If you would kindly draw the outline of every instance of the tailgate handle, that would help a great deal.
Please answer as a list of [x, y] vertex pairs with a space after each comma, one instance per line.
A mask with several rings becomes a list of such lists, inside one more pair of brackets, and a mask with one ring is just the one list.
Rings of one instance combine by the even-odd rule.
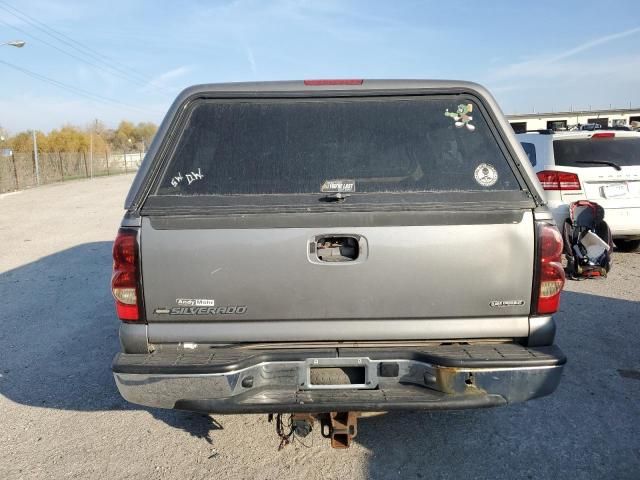
[[318, 261], [323, 262], [352, 262], [359, 258], [361, 252], [360, 243], [360, 236], [342, 235], [322, 235], [316, 237], [315, 241], [311, 250], [315, 250], [315, 255]]

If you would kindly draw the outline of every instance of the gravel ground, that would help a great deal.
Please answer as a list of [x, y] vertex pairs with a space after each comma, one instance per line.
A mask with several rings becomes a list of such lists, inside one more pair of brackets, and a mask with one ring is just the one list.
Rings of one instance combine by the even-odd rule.
[[122, 214], [122, 203], [132, 177], [126, 175], [52, 185], [0, 197], [0, 294], [2, 309], [0, 341], [0, 479], [27, 478], [350, 478], [593, 478], [640, 479], [640, 254], [616, 254], [613, 273], [604, 281], [569, 282], [557, 319], [559, 328], [557, 342], [570, 358], [561, 384], [555, 395], [523, 404], [490, 410], [444, 413], [397, 413], [361, 420], [356, 445], [347, 451], [332, 450], [316, 431], [305, 445], [295, 444], [279, 452], [274, 430], [264, 415], [212, 416], [141, 408], [121, 400], [110, 374], [110, 362], [118, 347], [116, 320], [108, 287], [110, 272], [110, 247]]

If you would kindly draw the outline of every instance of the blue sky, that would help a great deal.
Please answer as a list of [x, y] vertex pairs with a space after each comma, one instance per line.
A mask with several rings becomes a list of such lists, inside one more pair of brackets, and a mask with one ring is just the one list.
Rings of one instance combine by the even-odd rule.
[[[194, 83], [314, 78], [447, 78], [471, 80], [484, 84], [493, 92], [506, 113], [591, 108], [640, 106], [640, 10], [636, 1], [534, 1], [383, 2], [367, 1], [193, 1], [189, 2], [117, 0], [102, 1], [0, 0], [0, 41], [23, 39], [29, 43], [24, 48], [0, 47], [0, 126], [12, 131], [34, 128], [48, 130], [66, 123], [85, 125], [97, 118], [114, 127], [120, 119], [159, 121], [179, 90]], [[28, 76], [16, 66], [84, 91], [69, 91]], [[47, 33], [47, 26], [64, 35], [55, 39], [33, 25], [34, 18]], [[88, 93], [105, 97], [98, 101], [85, 97]], [[72, 39], [91, 49], [88, 53]]]

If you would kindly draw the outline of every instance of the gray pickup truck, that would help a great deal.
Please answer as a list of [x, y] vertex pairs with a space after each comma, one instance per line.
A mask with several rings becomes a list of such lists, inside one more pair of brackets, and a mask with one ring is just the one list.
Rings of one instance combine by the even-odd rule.
[[[278, 432], [284, 437], [307, 434], [317, 418], [333, 446], [346, 447], [356, 432], [357, 412], [481, 408], [528, 400], [555, 391], [566, 359], [554, 342], [555, 326], [552, 314], [557, 310], [564, 279], [560, 256], [563, 244], [526, 156], [492, 96], [478, 84], [454, 81], [392, 80], [315, 80], [305, 81], [200, 85], [184, 90], [170, 108], [126, 198], [126, 213], [114, 244], [112, 289], [119, 318], [122, 352], [116, 355], [112, 366], [117, 387], [126, 400], [147, 406], [219, 413], [266, 413], [278, 415]], [[282, 414], [291, 414], [290, 423], [282, 422]]]

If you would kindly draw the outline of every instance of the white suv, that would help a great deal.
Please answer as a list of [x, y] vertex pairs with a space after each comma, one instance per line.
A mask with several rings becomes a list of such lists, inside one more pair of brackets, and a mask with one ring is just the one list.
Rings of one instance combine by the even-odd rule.
[[640, 132], [597, 130], [593, 131], [558, 132], [544, 131], [522, 133], [517, 136], [529, 158], [545, 191], [548, 204], [560, 229], [569, 216], [568, 205], [572, 202], [585, 199], [596, 202], [605, 209], [605, 220], [611, 229], [615, 244], [621, 250], [633, 250], [640, 247]]

